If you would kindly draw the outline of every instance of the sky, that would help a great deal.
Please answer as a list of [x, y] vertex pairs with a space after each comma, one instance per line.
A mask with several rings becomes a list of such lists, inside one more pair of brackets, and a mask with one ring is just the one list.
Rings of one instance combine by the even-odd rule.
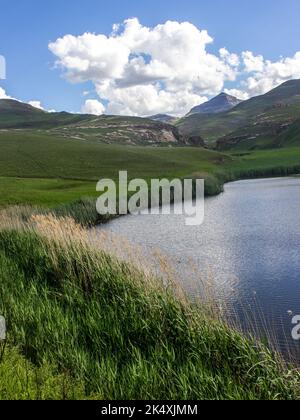
[[96, 0], [43, 0], [0, 0], [0, 53], [6, 60], [6, 80], [0, 80], [0, 98], [10, 97], [50, 110], [76, 112], [140, 115], [163, 113], [182, 115], [192, 107], [201, 103], [223, 91], [243, 99], [264, 93], [288, 79], [300, 78], [300, 0], [212, 0], [208, 1], [194, 0], [177, 1], [163, 0], [112, 0], [108, 1]]

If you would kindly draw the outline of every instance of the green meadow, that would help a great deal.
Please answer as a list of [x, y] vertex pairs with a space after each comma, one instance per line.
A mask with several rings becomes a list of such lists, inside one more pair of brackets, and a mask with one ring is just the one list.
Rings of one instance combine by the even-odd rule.
[[79, 199], [97, 196], [96, 189], [96, 183], [103, 178], [118, 180], [119, 170], [127, 170], [130, 178], [142, 178], [148, 181], [152, 178], [164, 178], [203, 177], [207, 179], [210, 194], [220, 192], [220, 187], [224, 182], [241, 178], [260, 176], [278, 176], [300, 172], [300, 148], [292, 148], [265, 150], [253, 152], [229, 154], [200, 148], [186, 147], [156, 147], [107, 145], [93, 141], [84, 141], [76, 139], [57, 138], [44, 131], [0, 131], [0, 206], [23, 204], [39, 205], [46, 207], [53, 207], [63, 204], [69, 204]]

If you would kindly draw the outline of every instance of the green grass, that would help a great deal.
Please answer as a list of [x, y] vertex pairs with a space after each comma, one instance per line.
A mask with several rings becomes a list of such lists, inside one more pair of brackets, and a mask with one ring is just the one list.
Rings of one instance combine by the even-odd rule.
[[[281, 365], [280, 360], [265, 347], [245, 338], [241, 334], [208, 316], [202, 308], [177, 297], [170, 288], [166, 289], [158, 282], [151, 283], [135, 270], [108, 257], [72, 242], [65, 246], [58, 241], [30, 232], [0, 231], [0, 291], [2, 298], [0, 302], [0, 311], [7, 319], [11, 346], [16, 344], [31, 365], [43, 370], [43, 366], [56, 366], [56, 376], [67, 372], [74, 381], [78, 399], [83, 397], [78, 384], [82, 384], [85, 398], [110, 399], [180, 399], [299, 399], [300, 374]], [[7, 379], [10, 367], [2, 367], [6, 378], [0, 378], [0, 387]], [[2, 396], [13, 397], [12, 385], [15, 379], [11, 378], [10, 391]], [[48, 397], [47, 392], [53, 393], [51, 388], [47, 387], [43, 397]], [[15, 361], [17, 366], [23, 363], [23, 359]], [[33, 397], [35, 385], [32, 381]]]
[[66, 400], [85, 399], [86, 395], [84, 391], [84, 386], [65, 373], [58, 373], [58, 369], [52, 367], [45, 362], [38, 366], [34, 365], [22, 355], [18, 348], [7, 347], [0, 363], [0, 400]]
[[148, 181], [153, 178], [165, 178], [204, 177], [206, 181], [206, 194], [211, 195], [221, 192], [224, 182], [247, 177], [272, 176], [280, 176], [299, 172], [300, 156], [300, 148], [295, 147], [256, 151], [249, 153], [241, 153], [226, 154], [199, 148], [184, 147], [176, 148], [163, 147], [159, 148], [113, 145], [106, 145], [89, 141], [74, 140], [54, 137], [52, 135], [33, 131], [14, 132], [0, 132], [0, 206], [27, 204], [53, 209], [65, 204], [67, 205], [89, 197], [93, 198], [97, 197], [96, 184], [101, 178], [111, 178], [118, 181], [118, 174], [120, 170], [127, 170], [130, 178], [142, 178]]
[[194, 173], [213, 174], [214, 170], [223, 166], [228, 161], [232, 161], [230, 157], [217, 152], [205, 150], [200, 148], [157, 148], [105, 145], [91, 141], [84, 141], [54, 137], [48, 134], [31, 131], [23, 132], [0, 132], [0, 205], [15, 204], [28, 204], [54, 207], [62, 203], [70, 203], [74, 200], [89, 196], [96, 196], [96, 183], [103, 178], [110, 178], [118, 181], [119, 170], [128, 170], [129, 178], [142, 178], [148, 180], [152, 178], [181, 178]]
[[1, 206], [14, 205], [20, 204], [37, 205], [47, 207], [53, 207], [58, 206], [63, 203], [68, 203], [76, 201], [79, 197], [91, 196], [95, 195], [95, 190], [96, 186], [95, 182], [79, 181], [56, 179], [14, 178], [0, 177], [0, 192], [1, 196], [0, 200]]
[[89, 181], [97, 181], [102, 177], [116, 178], [120, 170], [128, 170], [133, 178], [140, 177], [147, 179], [157, 176], [164, 177], [175, 176], [180, 177], [198, 170], [208, 171], [217, 166], [224, 155], [219, 153], [198, 148], [163, 148], [111, 145], [105, 145], [89, 141], [84, 141], [73, 139], [67, 139], [32, 131], [22, 132], [0, 132], [0, 145], [1, 149], [0, 162], [0, 176], [7, 176], [27, 178], [58, 178]]
[[292, 125], [284, 132], [279, 136], [276, 143], [280, 146], [284, 145], [286, 147], [295, 147], [300, 146], [300, 120], [298, 120]]
[[300, 174], [300, 148], [286, 148], [282, 149], [281, 148], [269, 150], [257, 151], [250, 153], [241, 154], [241, 156], [236, 156], [238, 159], [231, 165], [231, 169], [234, 179], [275, 176], [286, 176], [292, 174]]

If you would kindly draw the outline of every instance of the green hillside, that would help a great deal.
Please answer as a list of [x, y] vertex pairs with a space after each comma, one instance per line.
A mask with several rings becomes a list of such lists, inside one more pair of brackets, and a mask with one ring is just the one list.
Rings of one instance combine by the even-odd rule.
[[277, 136], [283, 132], [298, 119], [300, 118], [300, 80], [293, 80], [283, 84], [265, 95], [253, 98], [240, 104], [228, 112], [217, 114], [194, 115], [184, 118], [177, 122], [177, 126], [184, 135], [201, 135], [209, 144], [213, 144], [218, 141], [219, 148], [227, 149], [238, 146], [239, 149], [241, 142], [244, 149], [250, 148], [273, 147]]
[[91, 140], [86, 140], [56, 137], [49, 133], [26, 130], [24, 132], [18, 131], [0, 131], [0, 206], [11, 204], [36, 204], [46, 206], [56, 206], [60, 204], [73, 202], [81, 198], [96, 196], [96, 183], [101, 178], [108, 178], [117, 179], [120, 170], [128, 170], [130, 178], [143, 178], [147, 180], [154, 178], [174, 178], [190, 176], [204, 176], [207, 180], [207, 186], [212, 193], [220, 191], [220, 185], [227, 180], [245, 177], [275, 175], [282, 175], [295, 172], [300, 163], [300, 148], [291, 148], [260, 151], [253, 153], [231, 155], [196, 147], [182, 147], [178, 148], [162, 147], [158, 148], [139, 146], [107, 145]]
[[160, 121], [154, 121], [149, 119], [134, 117], [110, 116], [96, 116], [90, 115], [72, 114], [64, 112], [58, 113], [50, 113], [42, 111], [31, 106], [14, 100], [0, 100], [0, 130], [42, 130], [45, 135], [50, 133], [53, 136], [63, 138], [72, 138], [86, 140], [93, 140], [99, 142], [110, 144], [137, 144], [154, 146], [168, 144], [176, 146], [190, 143], [188, 137], [181, 135], [176, 127]]
[[69, 114], [65, 112], [59, 113], [49, 113], [33, 107], [31, 105], [9, 99], [2, 99], [0, 102], [0, 129], [19, 129], [34, 128], [45, 129], [75, 123], [90, 118], [89, 116]]
[[101, 178], [108, 178], [117, 179], [120, 170], [128, 170], [130, 177], [147, 179], [161, 177], [173, 178], [186, 176], [196, 172], [211, 173], [233, 159], [223, 154], [199, 148], [185, 147], [176, 148], [164, 147], [159, 148], [140, 146], [108, 145], [90, 139], [86, 140], [53, 136], [53, 132], [40, 132], [32, 130], [18, 131], [0, 131], [0, 204], [17, 204], [24, 203], [48, 205], [56, 205], [61, 203], [70, 202], [85, 196], [95, 196], [96, 182]]
[[300, 119], [293, 124], [276, 139], [276, 144], [278, 144], [278, 146], [292, 147], [296, 146], [300, 146]]

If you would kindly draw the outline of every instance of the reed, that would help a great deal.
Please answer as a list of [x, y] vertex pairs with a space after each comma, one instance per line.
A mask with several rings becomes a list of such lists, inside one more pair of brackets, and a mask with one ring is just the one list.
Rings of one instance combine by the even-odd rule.
[[[172, 271], [162, 256], [160, 263], [166, 274], [160, 278], [140, 264], [128, 263], [127, 243], [117, 238], [108, 238], [104, 233], [99, 236], [92, 235], [70, 217], [58, 218], [49, 214], [28, 213], [24, 219], [24, 209], [19, 209], [14, 219], [10, 214], [0, 218], [0, 313], [6, 317], [8, 324], [9, 346], [13, 349], [17, 346], [24, 359], [28, 361], [33, 369], [42, 369], [47, 365], [54, 378], [65, 376], [73, 382], [74, 398], [123, 399], [299, 399], [300, 374], [295, 368], [284, 364], [278, 355], [256, 340], [246, 337], [222, 320], [219, 312], [204, 304], [191, 302], [176, 285]], [[41, 396], [48, 398], [46, 386]], [[65, 398], [73, 398], [68, 392]], [[2, 380], [0, 376], [0, 394]]]

